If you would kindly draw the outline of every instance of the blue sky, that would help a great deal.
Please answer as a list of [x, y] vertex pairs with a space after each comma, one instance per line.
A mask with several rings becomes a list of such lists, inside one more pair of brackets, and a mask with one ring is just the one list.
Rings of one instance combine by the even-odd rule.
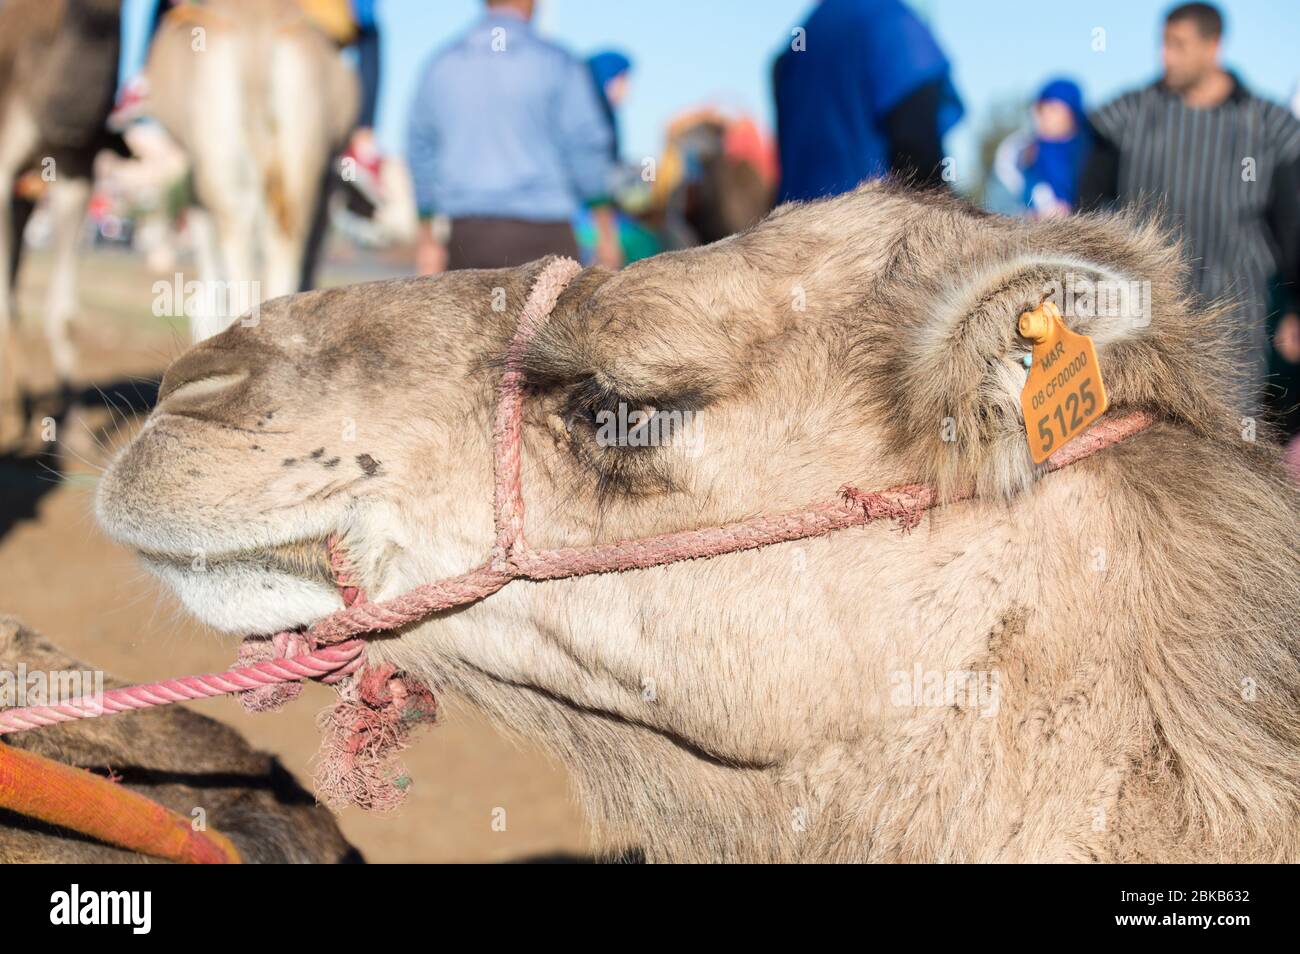
[[[665, 122], [681, 109], [707, 101], [745, 108], [771, 122], [770, 61], [814, 4], [800, 0], [539, 0], [539, 29], [583, 56], [611, 46], [626, 51], [636, 63], [632, 89], [622, 119], [625, 151], [630, 158], [658, 154]], [[953, 64], [956, 84], [967, 106], [966, 118], [947, 138], [947, 151], [955, 157], [960, 183], [968, 186], [976, 173], [977, 129], [999, 105], [1027, 99], [1050, 76], [1066, 73], [1080, 82], [1091, 105], [1157, 75], [1160, 19], [1172, 3], [1153, 0], [917, 0], [912, 4], [929, 23]], [[430, 53], [454, 37], [481, 12], [481, 0], [379, 0], [386, 58], [379, 121], [380, 139], [389, 150], [403, 149], [405, 122], [420, 66]], [[1228, 20], [1225, 60], [1257, 91], [1280, 100], [1290, 99], [1300, 75], [1300, 5], [1291, 0], [1226, 0], [1220, 4]], [[127, 22], [139, 23], [146, 0], [127, 0]], [[139, 58], [137, 31], [129, 31], [125, 56], [129, 64]], [[1105, 51], [1092, 50], [1095, 29], [1105, 30]]]

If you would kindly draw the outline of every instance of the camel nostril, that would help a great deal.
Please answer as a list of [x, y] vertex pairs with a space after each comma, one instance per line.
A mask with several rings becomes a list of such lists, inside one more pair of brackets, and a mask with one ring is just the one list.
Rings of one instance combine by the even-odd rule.
[[185, 382], [171, 389], [164, 398], [170, 407], [180, 403], [188, 404], [224, 390], [247, 379], [247, 372], [240, 373], [214, 374]]
[[159, 393], [159, 406], [165, 405], [173, 411], [179, 406], [194, 406], [247, 380], [251, 374], [247, 363], [228, 352], [201, 346], [180, 357], [166, 372]]

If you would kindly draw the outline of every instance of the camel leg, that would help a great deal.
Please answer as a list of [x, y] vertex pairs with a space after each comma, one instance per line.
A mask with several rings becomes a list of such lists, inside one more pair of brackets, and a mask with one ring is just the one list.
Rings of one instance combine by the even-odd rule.
[[316, 288], [320, 261], [329, 229], [329, 207], [333, 184], [331, 170], [337, 157], [332, 155], [322, 176], [311, 218], [311, 224], [304, 242], [301, 256], [302, 260], [297, 291], [307, 291]]
[[[192, 158], [195, 193], [206, 212], [196, 224], [206, 223], [217, 268], [202, 275], [206, 313], [190, 324], [196, 343], [220, 332], [239, 316], [242, 305], [253, 293], [258, 275], [256, 238], [262, 202], [257, 160], [261, 145], [248, 139], [249, 117], [245, 83], [232, 81], [254, 69], [240, 43], [225, 42], [194, 58], [192, 74], [187, 79], [194, 97], [202, 101], [205, 121], [191, 128], [192, 136], [185, 144]], [[195, 237], [202, 243], [205, 239], [200, 231]], [[200, 257], [206, 255], [200, 243]]]
[[266, 215], [263, 222], [266, 286], [263, 290], [267, 299], [300, 291], [315, 269], [307, 260], [309, 253], [314, 258], [324, 237], [326, 189], [333, 150], [327, 111], [306, 105], [320, 100], [321, 69], [316, 61], [317, 47], [288, 36], [276, 44], [270, 66], [270, 82], [265, 107], [271, 115], [269, 126], [276, 131], [264, 162], [263, 175]]
[[[196, 266], [201, 288], [206, 289], [214, 287], [221, 279], [220, 255], [213, 221], [208, 212], [200, 207], [191, 207], [186, 213], [188, 228], [193, 244]], [[193, 310], [189, 315], [192, 340], [197, 343], [220, 332], [224, 327], [224, 318], [217, 310], [211, 296], [205, 293], [192, 303]]]
[[[214, 253], [200, 252], [200, 260], [208, 254], [216, 263], [216, 270], [202, 277], [205, 316], [191, 324], [195, 343], [221, 332], [236, 318], [251, 296], [256, 296], [256, 234], [258, 215], [256, 186], [239, 172], [238, 167], [227, 166], [208, 156], [211, 161], [201, 172], [198, 192], [207, 211], [196, 224], [206, 224]], [[205, 240], [201, 231], [195, 235], [201, 243]]]
[[54, 253], [45, 318], [45, 330], [54, 368], [61, 386], [67, 386], [73, 377], [76, 367], [76, 353], [69, 334], [68, 325], [78, 308], [77, 275], [77, 259], [83, 225], [91, 193], [91, 183], [88, 178], [59, 177], [52, 183], [48, 195], [48, 205], [54, 232]]
[[216, 306], [222, 312], [222, 330], [239, 317], [244, 303], [259, 296], [253, 283], [257, 281], [255, 214], [251, 211], [253, 206], [213, 213], [225, 280], [224, 287], [211, 289], [216, 297]]
[[13, 192], [15, 179], [11, 171], [0, 167], [0, 347], [8, 340], [15, 310], [14, 295], [17, 274], [17, 242], [19, 237], [13, 234], [15, 221]]
[[14, 178], [9, 170], [0, 168], [0, 446], [6, 445], [13, 436], [21, 416], [18, 395], [16, 348], [17, 343], [14, 331], [14, 289], [16, 285], [16, 254], [17, 244], [13, 235], [13, 194]]
[[22, 426], [18, 379], [19, 369], [15, 322], [16, 314], [17, 261], [19, 256], [21, 237], [15, 217], [14, 187], [19, 173], [37, 147], [38, 131], [29, 111], [16, 98], [0, 104], [4, 120], [0, 127], [0, 444], [8, 439], [16, 427], [20, 431]]
[[19, 343], [17, 333], [17, 279], [23, 227], [27, 219], [22, 205], [30, 205], [13, 199], [14, 177], [9, 170], [0, 169], [0, 210], [0, 448], [21, 438], [25, 425], [26, 412], [20, 377]]
[[36, 144], [36, 127], [17, 102], [10, 100], [7, 110], [0, 109], [6, 120], [0, 127], [0, 334], [7, 332], [15, 310], [14, 298], [16, 283], [19, 235], [15, 235], [14, 190], [18, 175]]
[[256, 293], [252, 283], [255, 279], [255, 202], [246, 195], [242, 201], [206, 201], [204, 210], [191, 210], [197, 260], [202, 290], [201, 301], [191, 317], [192, 340], [197, 343], [223, 331], [239, 314], [240, 304]]
[[[265, 223], [263, 233], [266, 285], [262, 290], [262, 299], [266, 300], [299, 291], [306, 237], [299, 228], [287, 233], [273, 221]], [[312, 210], [301, 210], [309, 216]]]

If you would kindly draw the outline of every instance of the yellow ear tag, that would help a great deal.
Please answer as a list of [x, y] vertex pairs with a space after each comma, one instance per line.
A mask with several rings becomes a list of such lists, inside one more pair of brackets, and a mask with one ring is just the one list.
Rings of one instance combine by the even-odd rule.
[[1059, 309], [1052, 302], [1045, 302], [1036, 309], [1022, 314], [1019, 319], [1019, 333], [1033, 342], [1032, 364], [1021, 397], [1021, 402], [1028, 444], [1034, 464], [1041, 464], [1053, 453], [1085, 430], [1107, 410], [1108, 400], [1092, 338], [1073, 332], [1065, 326]]

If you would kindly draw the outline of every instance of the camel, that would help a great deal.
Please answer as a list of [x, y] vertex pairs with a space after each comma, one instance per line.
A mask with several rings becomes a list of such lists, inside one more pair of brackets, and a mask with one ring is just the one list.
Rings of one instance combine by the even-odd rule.
[[[361, 861], [361, 856], [344, 838], [329, 811], [319, 806], [274, 757], [251, 749], [238, 733], [218, 722], [177, 706], [61, 725], [4, 736], [3, 744], [116, 777], [122, 784], [190, 819], [201, 808], [207, 824], [232, 840], [246, 863], [329, 863]], [[0, 863], [123, 863], [155, 860], [0, 810]], [[88, 673], [92, 668], [71, 658], [13, 617], [0, 616], [0, 673]], [[121, 685], [120, 681], [107, 677], [105, 686]]]
[[[1178, 251], [1157, 225], [1124, 216], [1025, 222], [984, 214], [954, 198], [875, 183], [838, 198], [779, 208], [756, 227], [712, 245], [650, 258], [616, 273], [589, 268], [572, 281], [524, 355], [523, 488], [530, 546], [580, 545], [713, 526], [824, 500], [846, 482], [863, 489], [923, 482], [946, 501], [906, 534], [886, 521], [738, 553], [627, 572], [511, 584], [491, 596], [369, 642], [368, 653], [549, 747], [566, 764], [602, 843], [643, 845], [649, 860], [997, 862], [1300, 861], [1300, 501], [1271, 445], [1223, 401], [1230, 366], [1222, 309], [1187, 299]], [[503, 353], [540, 264], [315, 291], [268, 303], [257, 327], [235, 327], [182, 355], [167, 371], [154, 415], [98, 486], [97, 517], [108, 535], [135, 549], [199, 619], [230, 633], [268, 633], [307, 625], [341, 608], [325, 544], [334, 537], [371, 601], [478, 566], [493, 541], [492, 420]], [[1017, 333], [1020, 314], [1084, 280], [1142, 288], [1147, 305], [1115, 314], [1074, 304], [1064, 321], [1095, 343], [1114, 415], [1146, 411], [1155, 421], [1138, 434], [1050, 475], [1032, 465], [1019, 401], [1030, 344]], [[698, 440], [647, 447], [595, 439], [602, 413], [620, 406], [699, 415]]]
[[2, 405], [16, 401], [19, 389], [16, 343], [13, 339], [14, 301], [23, 229], [32, 208], [30, 200], [15, 197], [15, 185], [24, 174], [36, 172], [44, 185], [54, 230], [54, 264], [43, 322], [55, 371], [64, 387], [76, 373], [76, 353], [68, 332], [68, 323], [77, 310], [76, 256], [93, 178], [93, 159], [101, 149], [115, 145], [105, 128], [118, 80], [120, 0], [11, 0], [0, 7], [0, 422], [4, 417]]
[[195, 341], [209, 337], [266, 299], [297, 291], [313, 221], [317, 216], [329, 163], [351, 130], [360, 103], [356, 80], [330, 41], [308, 19], [293, 0], [211, 0], [205, 4], [180, 6], [169, 12], [155, 37], [146, 69], [149, 92], [147, 112], [163, 126], [191, 158], [194, 191], [201, 209], [191, 210], [200, 250], [198, 267], [204, 292], [190, 321]]

